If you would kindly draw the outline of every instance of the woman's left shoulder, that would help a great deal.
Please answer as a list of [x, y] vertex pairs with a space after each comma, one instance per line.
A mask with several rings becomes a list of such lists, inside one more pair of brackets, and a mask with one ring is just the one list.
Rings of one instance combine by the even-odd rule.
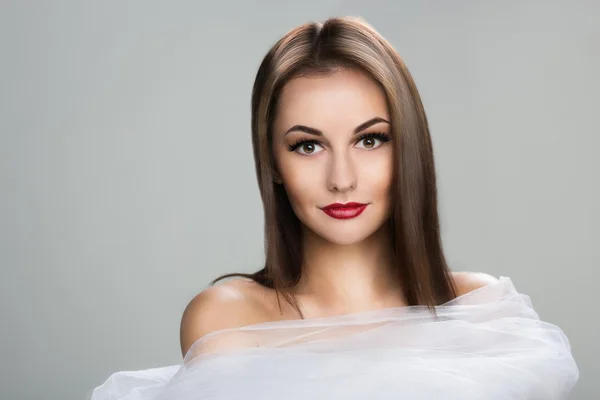
[[499, 279], [489, 274], [481, 272], [459, 271], [452, 271], [452, 277], [457, 290], [457, 295], [460, 296], [468, 293], [472, 291], [491, 284], [498, 282]]

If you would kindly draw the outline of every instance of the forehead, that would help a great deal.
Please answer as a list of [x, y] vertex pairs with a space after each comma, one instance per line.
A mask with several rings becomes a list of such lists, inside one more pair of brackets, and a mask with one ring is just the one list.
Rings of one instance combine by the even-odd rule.
[[354, 70], [341, 70], [330, 75], [324, 76], [300, 77], [290, 80], [284, 87], [279, 98], [274, 125], [276, 131], [286, 129], [296, 124], [303, 124], [325, 130], [351, 130], [363, 122], [376, 116], [389, 119], [388, 109], [385, 94], [379, 85], [372, 79], [362, 72]]

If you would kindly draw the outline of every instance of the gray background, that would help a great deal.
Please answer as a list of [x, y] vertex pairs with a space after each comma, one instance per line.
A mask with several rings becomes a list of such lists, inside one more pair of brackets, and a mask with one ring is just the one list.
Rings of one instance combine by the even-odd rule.
[[192, 1], [3, 1], [0, 6], [0, 195], [1, 399], [81, 399], [114, 371], [143, 369], [180, 363], [179, 323], [185, 304], [221, 272], [258, 270], [262, 261], [262, 211], [254, 173], [250, 137], [250, 92], [256, 70], [265, 52], [279, 37], [298, 24], [337, 15], [360, 15], [381, 32], [403, 56], [419, 87], [431, 125], [439, 183], [443, 237], [451, 268], [511, 277], [520, 291], [530, 294], [541, 317], [562, 327], [569, 337], [582, 374], [573, 399], [600, 399], [597, 364], [600, 359], [597, 298], [599, 277], [599, 135], [600, 5], [594, 1], [501, 1], [318, 1], [295, 2], [265, 1], [210, 2]]

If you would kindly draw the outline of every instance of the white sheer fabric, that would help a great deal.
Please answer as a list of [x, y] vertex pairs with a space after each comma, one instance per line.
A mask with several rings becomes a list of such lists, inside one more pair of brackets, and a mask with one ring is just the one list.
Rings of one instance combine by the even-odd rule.
[[501, 277], [499, 281], [459, 297], [438, 307], [436, 318], [423, 306], [392, 308], [332, 317], [263, 323], [214, 332], [199, 339], [190, 349], [181, 364], [139, 371], [123, 371], [114, 373], [92, 393], [91, 400], [133, 400], [318, 399], [520, 399], [566, 399], [579, 377], [579, 370], [572, 356], [570, 344], [564, 333], [556, 326], [540, 320], [527, 295], [518, 293], [509, 278]]

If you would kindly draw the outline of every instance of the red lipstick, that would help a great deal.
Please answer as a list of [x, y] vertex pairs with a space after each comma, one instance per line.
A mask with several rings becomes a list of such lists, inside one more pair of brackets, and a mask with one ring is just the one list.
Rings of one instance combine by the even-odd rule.
[[347, 219], [354, 218], [361, 214], [364, 211], [368, 204], [364, 204], [360, 203], [351, 202], [346, 204], [338, 203], [334, 203], [324, 207], [320, 209], [329, 216], [333, 218], [340, 219]]

